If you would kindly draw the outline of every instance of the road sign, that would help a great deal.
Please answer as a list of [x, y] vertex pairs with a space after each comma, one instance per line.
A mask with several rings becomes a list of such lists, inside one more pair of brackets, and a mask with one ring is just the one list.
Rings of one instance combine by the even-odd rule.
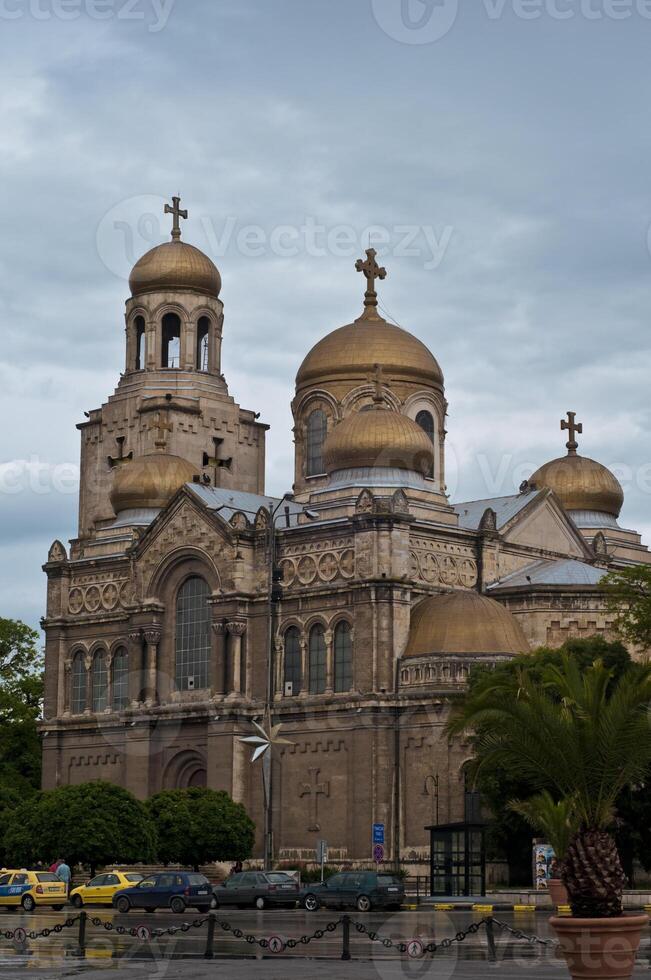
[[378, 844], [385, 845], [385, 825], [382, 823], [374, 823], [372, 829], [372, 836], [373, 844]]
[[412, 939], [407, 941], [407, 952], [409, 957], [413, 959], [421, 959], [424, 955], [424, 944], [418, 939]]
[[280, 936], [274, 935], [269, 937], [268, 942], [268, 948], [270, 952], [274, 954], [278, 954], [283, 952], [285, 948], [285, 942]]
[[376, 844], [373, 849], [373, 857], [374, 861], [378, 864], [383, 863], [385, 854], [384, 845], [380, 844]]
[[327, 863], [328, 857], [328, 846], [327, 841], [321, 839], [317, 841], [316, 857], [318, 864]]
[[137, 927], [136, 935], [138, 939], [142, 942], [148, 942], [151, 940], [152, 936], [151, 930], [147, 926], [141, 925]]
[[14, 940], [19, 944], [25, 944], [27, 939], [27, 934], [25, 929], [19, 926], [14, 932]]

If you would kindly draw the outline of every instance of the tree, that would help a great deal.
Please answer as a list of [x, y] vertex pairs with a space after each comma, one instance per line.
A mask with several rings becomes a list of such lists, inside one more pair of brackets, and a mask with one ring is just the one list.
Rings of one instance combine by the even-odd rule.
[[[492, 814], [487, 836], [487, 849], [489, 857], [496, 859], [506, 858], [509, 866], [510, 884], [522, 885], [531, 878], [531, 830], [527, 821], [509, 806], [511, 801], [528, 799], [540, 791], [539, 780], [531, 782], [499, 766], [482, 766], [475, 779], [483, 801]], [[630, 655], [621, 642], [610, 642], [598, 636], [592, 638], [568, 640], [560, 649], [540, 648], [534, 652], [491, 667], [478, 666], [472, 669], [464, 699], [474, 699], [497, 683], [509, 689], [508, 697], [517, 698], [523, 670], [538, 683], [542, 683], [545, 672], [550, 666], [560, 666], [564, 655], [571, 656], [583, 672], [597, 659], [601, 659], [607, 668], [613, 669], [615, 679], [632, 666]], [[633, 841], [627, 835], [624, 850], [627, 872], [631, 877], [634, 853], [642, 859], [646, 858], [645, 849], [651, 860], [651, 823], [647, 823], [648, 831], [641, 830]], [[476, 755], [481, 756], [482, 750], [476, 735], [473, 740]], [[617, 837], [626, 833], [623, 823]], [[646, 849], [643, 841], [646, 836], [649, 840]]]
[[146, 804], [156, 828], [158, 843], [158, 859], [166, 863], [172, 862], [195, 867], [213, 861], [242, 861], [250, 857], [253, 847], [255, 826], [241, 804], [234, 802], [226, 792], [200, 788], [164, 791], [154, 795]]
[[651, 565], [638, 565], [609, 573], [602, 581], [607, 593], [609, 610], [615, 614], [615, 627], [618, 633], [632, 644], [646, 650], [651, 649]]
[[617, 802], [622, 792], [645, 777], [651, 764], [651, 727], [648, 722], [648, 707], [651, 700], [651, 665], [639, 665], [624, 671], [618, 678], [599, 661], [582, 672], [576, 660], [564, 653], [561, 665], [548, 667], [541, 679], [523, 669], [520, 675], [520, 686], [514, 699], [511, 681], [497, 678], [494, 685], [485, 684], [462, 704], [449, 724], [449, 734], [458, 734], [470, 728], [475, 730], [481, 751], [473, 766], [478, 770], [497, 765], [553, 794], [558, 799], [573, 799], [579, 826], [568, 847], [562, 870], [574, 916], [605, 917], [621, 915], [625, 877], [612, 834]]
[[97, 781], [73, 786], [66, 786], [37, 794], [14, 809], [4, 835], [4, 849], [9, 858], [20, 866], [42, 860], [50, 861], [64, 856], [70, 865], [81, 863], [90, 867], [92, 875], [97, 867], [113, 863], [131, 863], [152, 861], [155, 854], [155, 830], [145, 805], [124, 789], [109, 783]]
[[43, 692], [43, 657], [38, 645], [39, 635], [22, 622], [0, 618], [0, 789], [7, 787], [19, 790], [21, 794], [33, 792], [40, 786], [41, 770], [41, 746], [37, 725], [41, 712]]

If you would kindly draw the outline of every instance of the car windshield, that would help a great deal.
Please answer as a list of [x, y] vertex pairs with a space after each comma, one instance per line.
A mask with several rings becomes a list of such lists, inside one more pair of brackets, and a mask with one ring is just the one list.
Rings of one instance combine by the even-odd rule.
[[270, 873], [266, 875], [267, 879], [270, 883], [291, 883], [295, 880], [289, 875], [284, 873]]
[[36, 877], [39, 882], [59, 882], [60, 880], [56, 874], [52, 873], [42, 872], [44, 873], [38, 873]]

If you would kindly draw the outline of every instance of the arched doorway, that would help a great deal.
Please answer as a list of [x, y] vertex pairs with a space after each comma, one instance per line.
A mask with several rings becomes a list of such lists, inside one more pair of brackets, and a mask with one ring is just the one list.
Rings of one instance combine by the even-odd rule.
[[163, 789], [205, 788], [207, 784], [207, 772], [205, 759], [198, 751], [186, 750], [180, 752], [170, 760], [165, 770], [163, 781]]

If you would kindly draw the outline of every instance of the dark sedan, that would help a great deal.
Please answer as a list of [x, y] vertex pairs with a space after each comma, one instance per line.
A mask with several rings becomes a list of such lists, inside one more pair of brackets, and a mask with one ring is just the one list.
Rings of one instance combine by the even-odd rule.
[[207, 878], [199, 873], [180, 871], [159, 873], [151, 875], [132, 887], [122, 889], [113, 896], [112, 905], [121, 913], [126, 913], [132, 909], [143, 909], [148, 912], [153, 912], [158, 909], [167, 908], [178, 914], [184, 913], [187, 908], [195, 908], [204, 913], [209, 912], [213, 901], [212, 888]]
[[216, 906], [252, 907], [262, 909], [269, 907], [295, 907], [299, 897], [299, 888], [295, 879], [289, 875], [282, 872], [244, 872], [233, 875], [213, 889]]
[[375, 908], [400, 909], [405, 897], [404, 886], [400, 878], [389, 873], [366, 871], [359, 872], [343, 872], [335, 875], [322, 884], [305, 885], [301, 891], [300, 902], [309, 911], [315, 911], [322, 907], [327, 908], [355, 908], [361, 912], [367, 912]]

